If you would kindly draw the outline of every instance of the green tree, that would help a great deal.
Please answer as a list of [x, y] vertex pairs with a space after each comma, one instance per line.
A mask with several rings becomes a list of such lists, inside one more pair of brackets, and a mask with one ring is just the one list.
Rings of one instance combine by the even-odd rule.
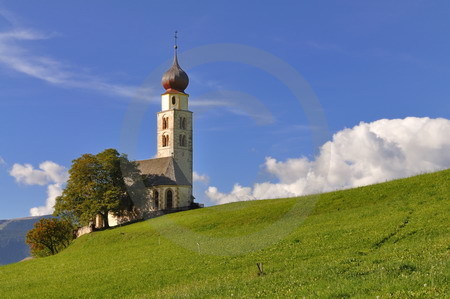
[[108, 149], [96, 155], [84, 154], [79, 158], [74, 160], [71, 169], [68, 171], [70, 176], [62, 195], [56, 198], [55, 210], [54, 215], [72, 219], [76, 223], [83, 225], [88, 225], [98, 215], [102, 216], [104, 227], [109, 227], [108, 214], [111, 212], [119, 216], [124, 210], [129, 210], [132, 206], [132, 202], [125, 183], [122, 173], [122, 169], [136, 169], [126, 156], [120, 154], [114, 149]]
[[59, 252], [68, 246], [74, 238], [74, 228], [70, 221], [54, 218], [48, 219], [44, 218], [34, 224], [34, 228], [29, 231], [26, 236], [26, 242], [29, 246], [32, 255], [38, 257], [53, 255]]

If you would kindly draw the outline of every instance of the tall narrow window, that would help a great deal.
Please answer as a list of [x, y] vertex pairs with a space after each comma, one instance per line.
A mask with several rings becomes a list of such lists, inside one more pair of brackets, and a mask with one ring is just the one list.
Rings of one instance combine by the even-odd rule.
[[156, 190], [154, 190], [154, 199], [155, 209], [158, 210], [159, 210], [159, 192]]
[[163, 117], [162, 122], [162, 129], [167, 129], [168, 127], [169, 118], [167, 117]]
[[179, 120], [180, 124], [180, 128], [182, 129], [186, 129], [186, 118], [184, 117], [180, 117]]
[[175, 96], [172, 96], [172, 105], [175, 105], [176, 104], [176, 100]]
[[167, 135], [163, 135], [162, 138], [162, 146], [164, 147], [169, 146], [169, 136]]
[[168, 189], [170, 190], [167, 190], [166, 195], [166, 209], [172, 209], [173, 205], [173, 195], [172, 190]]
[[186, 146], [186, 136], [184, 135], [179, 135], [179, 142], [180, 146], [184, 146], [182, 147]]

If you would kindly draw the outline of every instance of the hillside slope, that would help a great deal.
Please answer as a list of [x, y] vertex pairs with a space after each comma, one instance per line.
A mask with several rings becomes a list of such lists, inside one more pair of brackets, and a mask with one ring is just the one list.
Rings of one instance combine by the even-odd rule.
[[[67, 250], [55, 256], [0, 267], [0, 297], [168, 297], [188, 296], [193, 297], [253, 297], [257, 296], [274, 297], [330, 297], [334, 298], [359, 297], [443, 297], [450, 292], [448, 287], [450, 238], [449, 221], [450, 170], [375, 185], [308, 197], [236, 203], [173, 214], [139, 223], [84, 236], [75, 241]], [[261, 261], [264, 266], [264, 275], [259, 275], [256, 265]]]

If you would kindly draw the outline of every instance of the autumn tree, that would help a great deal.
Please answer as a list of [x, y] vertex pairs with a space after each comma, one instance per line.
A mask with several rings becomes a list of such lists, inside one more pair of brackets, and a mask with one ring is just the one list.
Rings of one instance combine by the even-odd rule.
[[83, 225], [88, 225], [98, 215], [102, 216], [104, 227], [109, 227], [108, 216], [109, 212], [119, 215], [124, 211], [131, 208], [132, 202], [124, 180], [123, 170], [129, 169], [133, 168], [133, 163], [129, 161], [125, 155], [119, 153], [114, 149], [108, 149], [96, 155], [90, 154], [84, 154], [79, 158], [74, 160], [71, 169], [68, 171], [70, 176], [62, 195], [56, 198], [55, 210], [54, 215], [72, 219], [77, 223]]
[[74, 228], [70, 221], [54, 218], [48, 219], [44, 218], [34, 224], [34, 228], [29, 231], [26, 236], [26, 242], [29, 246], [32, 255], [38, 257], [53, 255], [59, 252], [68, 246], [74, 238]]

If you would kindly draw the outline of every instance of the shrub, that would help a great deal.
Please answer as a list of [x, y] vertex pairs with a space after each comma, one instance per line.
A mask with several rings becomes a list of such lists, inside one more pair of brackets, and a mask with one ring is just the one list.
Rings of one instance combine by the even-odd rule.
[[39, 257], [53, 255], [59, 252], [68, 246], [74, 238], [74, 226], [68, 221], [55, 218], [47, 219], [44, 218], [34, 224], [34, 228], [27, 233], [26, 242], [29, 245], [32, 256]]

